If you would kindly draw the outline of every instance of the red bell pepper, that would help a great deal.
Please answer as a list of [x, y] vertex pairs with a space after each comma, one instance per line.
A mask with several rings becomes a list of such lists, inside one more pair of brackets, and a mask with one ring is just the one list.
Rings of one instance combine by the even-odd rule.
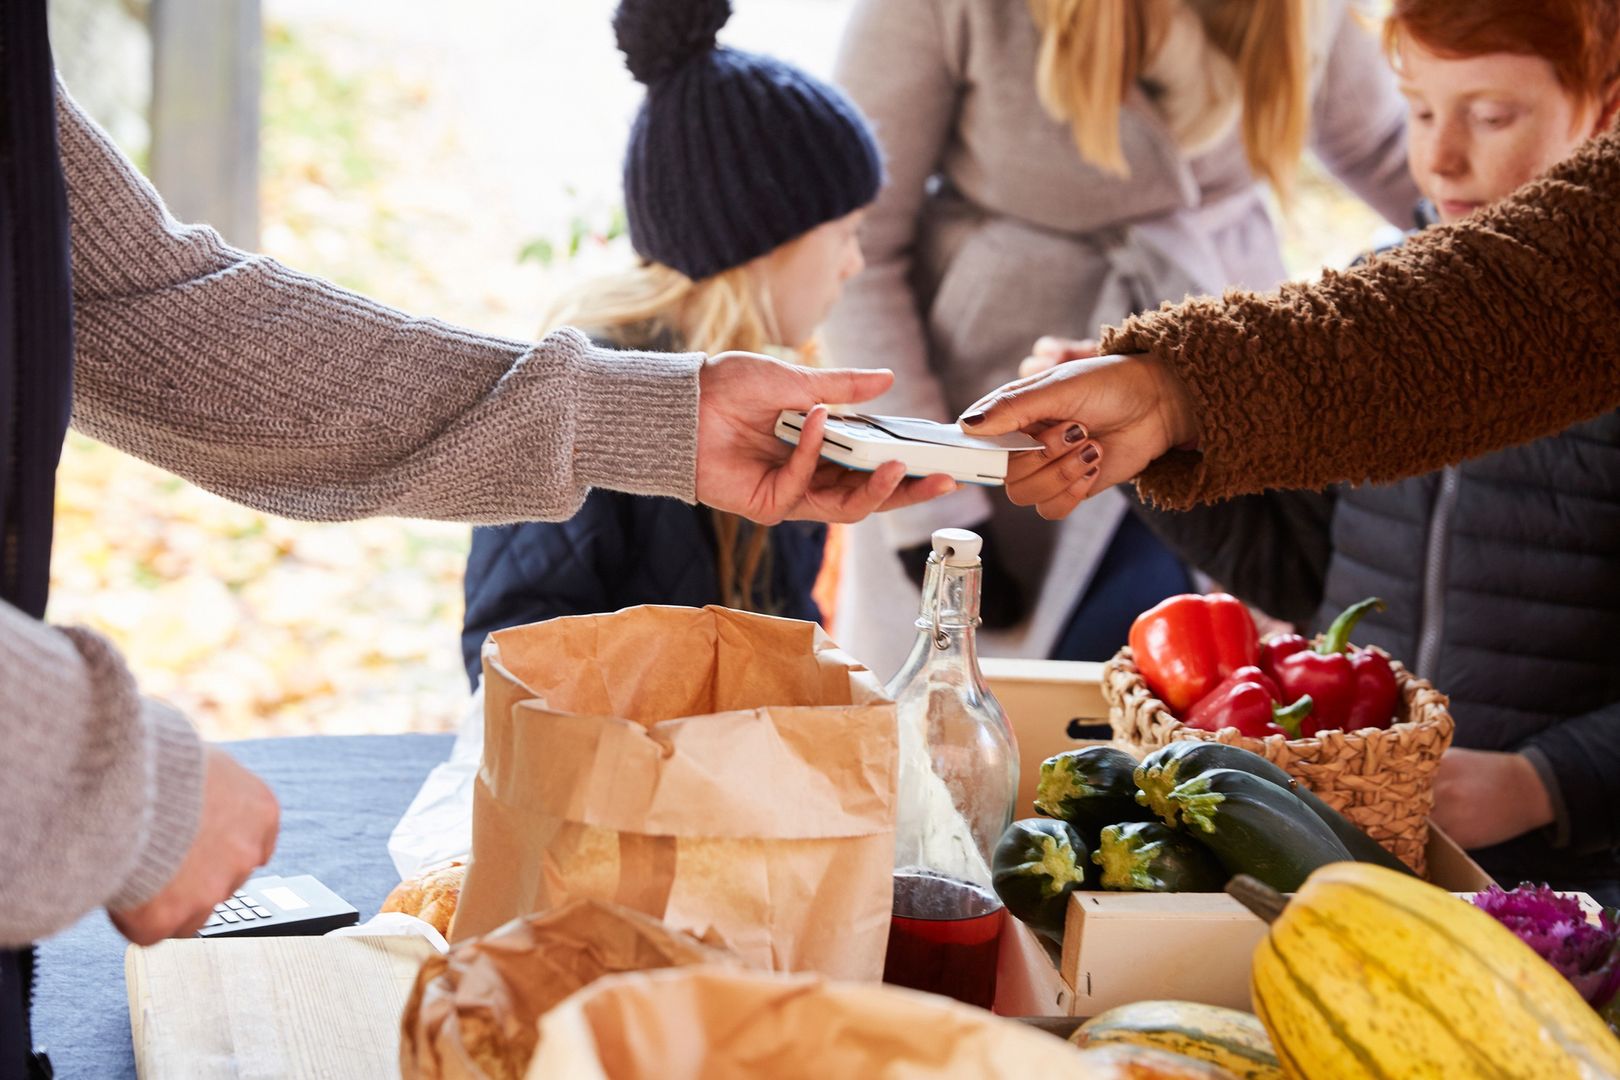
[[1258, 634], [1246, 606], [1228, 594], [1182, 594], [1165, 600], [1137, 617], [1128, 635], [1136, 665], [1156, 697], [1165, 702], [1178, 717], [1238, 668], [1255, 664], [1258, 656]]
[[1383, 601], [1372, 598], [1350, 606], [1313, 645], [1295, 634], [1270, 641], [1262, 651], [1261, 666], [1276, 682], [1284, 699], [1308, 695], [1316, 702], [1301, 731], [1307, 738], [1327, 730], [1350, 730], [1391, 726], [1398, 693], [1393, 671], [1384, 657], [1367, 649], [1350, 649], [1348, 639], [1356, 623], [1370, 610], [1384, 610]]
[[1312, 700], [1307, 694], [1285, 708], [1281, 703], [1281, 693], [1276, 683], [1257, 666], [1247, 666], [1235, 671], [1209, 694], [1193, 705], [1182, 719], [1185, 725], [1215, 732], [1228, 727], [1236, 728], [1243, 735], [1258, 738], [1280, 733], [1289, 738], [1300, 738], [1302, 720], [1311, 712]]
[[1369, 728], [1387, 728], [1392, 725], [1399, 697], [1399, 689], [1393, 670], [1384, 656], [1366, 649], [1358, 649], [1349, 654], [1354, 684], [1354, 692], [1351, 706], [1343, 727], [1346, 732]]
[[1312, 642], [1298, 633], [1272, 636], [1260, 645], [1258, 664], [1265, 673], [1274, 678], [1277, 664], [1283, 658], [1311, 648]]

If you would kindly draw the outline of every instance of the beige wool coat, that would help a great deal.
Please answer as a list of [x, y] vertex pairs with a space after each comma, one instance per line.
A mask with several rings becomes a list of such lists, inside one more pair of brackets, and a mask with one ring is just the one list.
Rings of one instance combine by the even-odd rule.
[[[826, 327], [828, 351], [835, 363], [893, 367], [897, 384], [870, 411], [946, 420], [1007, 379], [1040, 334], [1086, 337], [1160, 302], [1237, 287], [1271, 288], [1285, 278], [1276, 230], [1234, 128], [1192, 155], [1177, 147], [1161, 108], [1138, 89], [1121, 112], [1121, 138], [1130, 176], [1108, 174], [1082, 160], [1067, 125], [1051, 119], [1038, 100], [1034, 78], [1040, 36], [1025, 0], [859, 0], [845, 33], [835, 77], [874, 123], [888, 166], [887, 184], [869, 213], [862, 238], [868, 266], [849, 286]], [[882, 676], [897, 669], [911, 640], [910, 618], [920, 600], [894, 552], [926, 540], [934, 529], [991, 520], [987, 540], [1036, 599], [1030, 618], [1017, 630], [980, 635], [986, 654], [1047, 656], [1126, 510], [1117, 491], [1089, 500], [1063, 523], [1044, 523], [1030, 510], [1012, 507], [999, 491], [969, 489], [932, 503], [877, 517], [853, 528], [841, 577], [834, 635]], [[1406, 226], [1419, 195], [1406, 171], [1405, 110], [1375, 38], [1348, 0], [1310, 0], [1312, 147], [1332, 172], [1391, 221]]]

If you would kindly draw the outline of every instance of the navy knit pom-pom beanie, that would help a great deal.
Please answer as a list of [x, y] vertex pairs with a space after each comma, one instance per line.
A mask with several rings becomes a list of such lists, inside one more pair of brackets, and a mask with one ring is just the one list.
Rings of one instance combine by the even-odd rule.
[[634, 122], [624, 164], [624, 194], [629, 234], [636, 252], [698, 280], [743, 264], [814, 228], [871, 203], [883, 181], [879, 151], [865, 119], [841, 92], [780, 60], [718, 46], [715, 37], [732, 13], [728, 0], [621, 0], [612, 24], [632, 75], [647, 86], [647, 96]]

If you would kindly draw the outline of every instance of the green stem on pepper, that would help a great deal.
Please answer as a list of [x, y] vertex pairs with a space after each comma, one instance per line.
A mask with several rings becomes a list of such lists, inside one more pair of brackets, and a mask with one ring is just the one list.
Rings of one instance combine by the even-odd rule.
[[1272, 722], [1283, 729], [1289, 739], [1301, 738], [1301, 727], [1304, 720], [1311, 712], [1314, 703], [1309, 694], [1302, 696], [1289, 706], [1273, 705]]
[[1330, 626], [1327, 632], [1318, 638], [1314, 651], [1322, 656], [1347, 652], [1349, 644], [1349, 637], [1355, 626], [1365, 614], [1373, 610], [1382, 611], [1386, 609], [1385, 603], [1379, 598], [1370, 598], [1352, 605], [1340, 614]]

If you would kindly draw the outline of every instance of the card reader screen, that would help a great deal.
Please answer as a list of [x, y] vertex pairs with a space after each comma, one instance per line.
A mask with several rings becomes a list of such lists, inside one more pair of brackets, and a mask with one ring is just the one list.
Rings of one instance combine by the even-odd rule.
[[275, 886], [262, 889], [262, 895], [274, 903], [283, 910], [290, 911], [306, 908], [310, 905], [294, 891], [284, 886]]

